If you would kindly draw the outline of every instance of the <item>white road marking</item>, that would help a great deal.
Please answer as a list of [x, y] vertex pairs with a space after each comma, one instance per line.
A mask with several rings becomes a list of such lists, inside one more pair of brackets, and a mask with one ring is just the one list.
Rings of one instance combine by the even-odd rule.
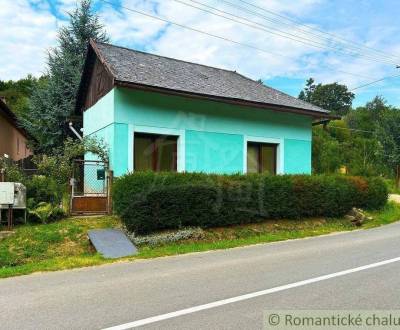
[[131, 322], [103, 329], [104, 330], [125, 330], [173, 318], [197, 312], [222, 306], [270, 294], [318, 282], [362, 271], [369, 269], [378, 267], [393, 263], [400, 261], [400, 257], [390, 259], [366, 265], [337, 272], [308, 279], [268, 289], [250, 293], [201, 305], [196, 306], [168, 313]]

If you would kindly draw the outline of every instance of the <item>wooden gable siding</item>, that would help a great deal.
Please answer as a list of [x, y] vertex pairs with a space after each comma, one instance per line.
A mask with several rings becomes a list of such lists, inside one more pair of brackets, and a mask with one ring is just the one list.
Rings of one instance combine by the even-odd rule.
[[94, 58], [94, 63], [92, 68], [88, 86], [86, 96], [84, 103], [84, 109], [87, 109], [92, 106], [102, 97], [110, 91], [113, 87], [113, 78], [106, 69], [103, 63], [102, 64], [96, 55]]

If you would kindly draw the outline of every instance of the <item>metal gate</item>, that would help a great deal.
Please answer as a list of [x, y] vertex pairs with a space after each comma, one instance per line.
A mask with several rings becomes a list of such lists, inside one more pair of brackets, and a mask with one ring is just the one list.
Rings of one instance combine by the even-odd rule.
[[73, 163], [73, 170], [72, 177], [70, 181], [71, 189], [71, 193], [70, 210], [71, 214], [106, 214], [111, 213], [111, 203], [110, 188], [112, 177], [112, 173], [108, 168], [108, 163], [94, 160], [75, 160]]

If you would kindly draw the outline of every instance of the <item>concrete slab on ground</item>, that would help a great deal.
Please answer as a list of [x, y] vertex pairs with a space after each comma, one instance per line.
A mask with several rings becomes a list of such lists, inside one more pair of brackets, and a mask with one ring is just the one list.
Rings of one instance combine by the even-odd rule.
[[95, 230], [89, 230], [88, 235], [90, 240], [98, 252], [102, 254], [106, 258], [117, 258], [135, 255], [139, 252], [122, 230], [114, 229], [99, 229]]

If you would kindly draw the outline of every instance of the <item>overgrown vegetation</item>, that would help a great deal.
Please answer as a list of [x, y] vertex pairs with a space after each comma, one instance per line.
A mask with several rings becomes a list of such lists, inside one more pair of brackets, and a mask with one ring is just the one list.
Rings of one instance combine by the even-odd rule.
[[88, 138], [81, 142], [70, 137], [71, 133], [68, 127], [68, 122], [73, 121], [76, 129], [81, 128], [81, 116], [74, 113], [77, 90], [79, 85], [89, 40], [108, 41], [108, 37], [99, 21], [98, 15], [94, 14], [91, 0], [81, 0], [69, 15], [69, 24], [62, 25], [58, 31], [57, 46], [48, 50], [47, 71], [43, 77], [35, 78], [30, 75], [17, 81], [0, 81], [0, 95], [5, 97], [8, 105], [17, 116], [21, 125], [27, 130], [31, 137], [29, 143], [35, 154], [33, 162], [38, 168], [37, 176], [27, 176], [13, 163], [0, 157], [0, 169], [6, 169], [6, 180], [25, 183], [27, 189], [29, 216], [30, 220], [46, 223], [57, 219], [66, 213], [62, 206], [62, 201], [68, 190], [68, 182], [72, 172], [72, 159], [81, 158], [87, 153], [94, 153], [100, 160], [107, 161], [107, 148], [100, 142]]
[[315, 83], [311, 77], [306, 83], [304, 90], [300, 93], [299, 98], [329, 110], [333, 113], [343, 116], [341, 120], [332, 121], [328, 124], [313, 127], [313, 160], [312, 164], [314, 173], [335, 173], [342, 171], [352, 175], [375, 176], [384, 176], [391, 179], [396, 177], [397, 168], [400, 164], [400, 137], [398, 133], [400, 128], [400, 110], [388, 105], [382, 96], [378, 96], [364, 106], [353, 109], [351, 107], [354, 94], [350, 92], [346, 86], [335, 83], [323, 85]]
[[83, 159], [85, 154], [91, 154], [99, 160], [104, 162], [108, 162], [108, 147], [103, 140], [90, 137], [85, 137], [82, 141], [69, 138], [65, 140], [64, 144], [59, 147], [54, 149], [52, 155], [42, 155], [34, 156], [34, 161], [40, 173], [45, 174], [55, 180], [60, 185], [65, 188], [71, 176], [73, 168], [73, 159]]
[[56, 220], [64, 216], [68, 210], [62, 202], [65, 196], [69, 195], [69, 178], [71, 177], [73, 169], [73, 160], [77, 158], [83, 158], [84, 155], [89, 153], [95, 155], [96, 158], [105, 162], [108, 162], [108, 148], [102, 141], [87, 136], [83, 141], [67, 138], [63, 145], [53, 151], [53, 155], [39, 155], [33, 157], [33, 162], [37, 167], [37, 174], [28, 176], [13, 162], [7, 159], [0, 157], [0, 168], [5, 170], [5, 177], [7, 181], [23, 183], [27, 189], [27, 196], [28, 218], [31, 221], [46, 223]]
[[376, 209], [384, 206], [387, 200], [387, 188], [383, 180], [376, 178], [319, 175], [315, 176], [299, 175], [272, 176], [255, 174], [249, 175], [210, 175], [198, 173], [167, 173], [137, 172], [117, 179], [113, 187], [114, 209], [129, 230], [139, 233], [147, 233], [165, 229], [172, 229], [190, 226], [196, 226], [204, 228], [258, 222], [267, 219], [314, 217], [318, 216], [341, 217], [353, 207]]
[[[113, 227], [118, 229], [121, 225], [117, 217], [72, 218], [45, 225], [25, 225], [16, 227], [14, 235], [0, 241], [0, 278], [25, 274], [40, 271], [50, 271], [109, 263], [118, 260], [112, 259], [104, 259], [94, 251], [87, 238], [87, 230], [92, 229]], [[296, 220], [287, 219], [271, 220], [256, 223], [217, 228], [211, 228], [201, 231], [201, 236], [198, 230], [186, 231], [176, 234], [172, 232], [150, 237], [142, 237], [139, 255], [125, 259], [128, 260], [157, 257], [187, 253], [230, 248], [253, 244], [270, 242], [314, 236], [335, 232], [353, 230], [357, 228], [348, 221], [342, 218], [309, 218]], [[370, 228], [400, 220], [400, 205], [389, 202], [382, 210], [366, 213], [374, 218], [365, 222], [361, 228]], [[177, 236], [180, 240], [176, 240]]]

